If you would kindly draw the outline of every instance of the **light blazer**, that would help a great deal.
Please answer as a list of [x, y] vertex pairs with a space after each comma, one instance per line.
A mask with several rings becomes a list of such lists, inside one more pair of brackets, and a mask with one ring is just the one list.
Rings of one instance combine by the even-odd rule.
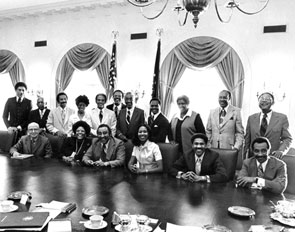
[[99, 125], [104, 124], [106, 124], [111, 128], [112, 132], [112, 136], [115, 136], [116, 132], [117, 119], [115, 114], [112, 110], [105, 108], [102, 109], [103, 113], [102, 123], [99, 119], [100, 109], [96, 108], [93, 108], [91, 112], [91, 118], [94, 123], [94, 130], [96, 131]]
[[126, 121], [127, 108], [121, 110], [118, 117], [117, 126], [117, 131], [116, 133], [118, 138], [120, 138], [120, 134], [122, 134], [128, 138], [126, 139], [132, 139], [133, 137], [137, 132], [138, 127], [139, 125], [145, 123], [144, 112], [143, 110], [136, 107], [135, 106], [130, 122], [129, 126]]
[[[283, 193], [287, 186], [287, 171], [285, 162], [282, 161], [274, 157], [270, 156], [264, 172], [265, 186], [266, 187], [262, 188], [275, 193]], [[258, 175], [256, 158], [252, 157], [251, 158], [244, 160], [242, 168], [238, 176], [241, 177], [257, 177]]]
[[66, 134], [69, 134], [70, 132], [69, 121], [69, 117], [76, 112], [73, 109], [66, 107], [65, 110], [66, 115], [64, 123], [62, 123], [62, 118], [61, 114], [60, 107], [58, 107], [50, 111], [47, 122], [46, 126], [50, 133], [51, 132], [53, 134], [57, 132], [58, 131], [60, 131]]
[[[271, 153], [274, 151], [281, 151], [286, 154], [292, 142], [292, 137], [289, 131], [289, 124], [287, 116], [281, 113], [275, 112], [273, 110], [268, 127], [264, 136], [268, 138], [271, 144]], [[260, 113], [257, 113], [249, 116], [246, 129], [245, 142], [245, 153], [249, 150], [254, 139], [260, 136]]]
[[39, 109], [34, 109], [36, 110], [32, 110], [29, 115], [29, 123], [34, 122], [38, 123], [40, 128], [45, 128], [46, 130], [46, 127], [48, 116], [50, 112], [50, 110], [48, 109], [44, 109], [45, 111], [42, 118], [41, 119]]
[[[125, 147], [123, 141], [120, 140], [116, 138], [110, 137], [110, 138], [107, 150], [106, 159], [110, 163], [111, 167], [115, 167], [124, 165], [125, 159]], [[87, 151], [83, 157], [83, 162], [84, 162], [88, 160], [97, 161], [101, 158], [102, 148], [102, 143], [98, 140], [100, 139], [96, 138], [92, 140], [92, 144]]]
[[209, 147], [227, 149], [232, 149], [232, 147], [237, 148], [239, 151], [243, 143], [244, 137], [244, 128], [242, 124], [242, 121], [240, 109], [231, 105], [229, 105], [225, 116], [223, 122], [219, 125], [219, 119], [220, 109], [219, 107], [210, 111], [210, 114], [208, 120], [206, 129], [206, 133], [208, 137], [209, 144], [208, 145]]
[[30, 135], [24, 135], [26, 136], [22, 136], [18, 142], [10, 149], [10, 153], [12, 153], [16, 151], [22, 154], [34, 154], [34, 156], [39, 157], [44, 157], [48, 158], [52, 156], [52, 151], [50, 143], [48, 138], [44, 136], [38, 135], [34, 149], [33, 148], [31, 143], [31, 139]]
[[[200, 176], [202, 176], [209, 175], [211, 183], [212, 182], [226, 182], [228, 178], [223, 164], [219, 156], [219, 154], [209, 149], [205, 149], [205, 153], [201, 164], [201, 169]], [[192, 149], [190, 152], [183, 155], [173, 164], [169, 171], [170, 175], [176, 176], [179, 171], [184, 172], [192, 171], [195, 172], [195, 155]]]
[[151, 128], [151, 136], [150, 141], [157, 143], [165, 143], [167, 135], [168, 135], [170, 129], [170, 125], [169, 122], [165, 116], [161, 113], [160, 113], [156, 119], [155, 119], [152, 124], [151, 117], [150, 115], [148, 119], [148, 124]]

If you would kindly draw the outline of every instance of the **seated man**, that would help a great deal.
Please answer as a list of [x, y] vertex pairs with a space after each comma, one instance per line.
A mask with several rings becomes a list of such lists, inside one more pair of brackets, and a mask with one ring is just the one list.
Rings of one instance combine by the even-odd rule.
[[182, 155], [172, 166], [169, 173], [177, 178], [192, 182], [202, 182], [200, 181], [209, 182], [227, 182], [227, 176], [226, 171], [222, 162], [219, 156], [219, 154], [207, 148], [208, 138], [205, 134], [199, 133], [195, 133], [191, 139], [192, 147], [191, 151]]
[[271, 145], [269, 141], [266, 137], [258, 137], [253, 140], [251, 146], [254, 156], [248, 159], [244, 160], [242, 168], [238, 175], [237, 182], [238, 186], [249, 186], [255, 188], [264, 189], [276, 193], [283, 193], [287, 185], [287, 181], [286, 164], [282, 161], [272, 156], [269, 156], [271, 149]]
[[36, 157], [39, 157], [50, 158], [52, 154], [52, 151], [51, 146], [47, 137], [39, 135], [40, 129], [38, 124], [34, 122], [28, 125], [28, 135], [22, 136], [18, 142], [18, 143], [13, 146], [10, 150], [11, 155], [15, 157], [20, 155], [23, 154], [32, 154]]
[[87, 165], [92, 166], [108, 166], [112, 167], [123, 166], [125, 159], [125, 147], [123, 141], [113, 137], [111, 129], [108, 125], [104, 124], [100, 124], [97, 130], [97, 134], [98, 138], [93, 139], [91, 147], [88, 150], [83, 157], [82, 161]]

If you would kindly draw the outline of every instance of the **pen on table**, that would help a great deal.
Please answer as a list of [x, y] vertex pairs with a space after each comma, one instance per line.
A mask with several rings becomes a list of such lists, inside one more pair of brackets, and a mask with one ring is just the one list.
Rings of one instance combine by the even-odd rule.
[[70, 213], [74, 211], [76, 208], [76, 204], [74, 203], [72, 203], [71, 206], [70, 206], [66, 209], [66, 213]]
[[7, 218], [7, 214], [1, 221], [2, 222]]

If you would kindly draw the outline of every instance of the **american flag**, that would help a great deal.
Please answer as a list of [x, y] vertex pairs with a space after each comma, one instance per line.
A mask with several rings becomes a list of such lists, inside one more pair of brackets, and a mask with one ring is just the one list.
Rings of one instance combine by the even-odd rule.
[[161, 41], [160, 39], [158, 40], [157, 49], [155, 62], [153, 78], [152, 91], [152, 98], [158, 98], [159, 96], [159, 81], [160, 67], [160, 63], [161, 45]]
[[110, 96], [112, 96], [113, 92], [114, 91], [117, 79], [117, 72], [116, 57], [117, 53], [116, 48], [116, 41], [114, 41], [112, 48], [112, 52], [110, 65], [109, 80], [109, 84]]

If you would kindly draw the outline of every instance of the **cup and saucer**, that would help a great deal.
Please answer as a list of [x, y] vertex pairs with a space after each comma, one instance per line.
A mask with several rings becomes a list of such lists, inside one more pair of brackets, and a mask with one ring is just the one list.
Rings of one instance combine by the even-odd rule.
[[0, 202], [0, 213], [7, 213], [15, 211], [18, 209], [18, 206], [13, 204], [15, 203], [11, 200], [4, 200]]
[[104, 228], [107, 227], [107, 222], [103, 220], [103, 216], [99, 215], [94, 215], [89, 218], [90, 220], [84, 223], [85, 228], [92, 230], [99, 230]]

